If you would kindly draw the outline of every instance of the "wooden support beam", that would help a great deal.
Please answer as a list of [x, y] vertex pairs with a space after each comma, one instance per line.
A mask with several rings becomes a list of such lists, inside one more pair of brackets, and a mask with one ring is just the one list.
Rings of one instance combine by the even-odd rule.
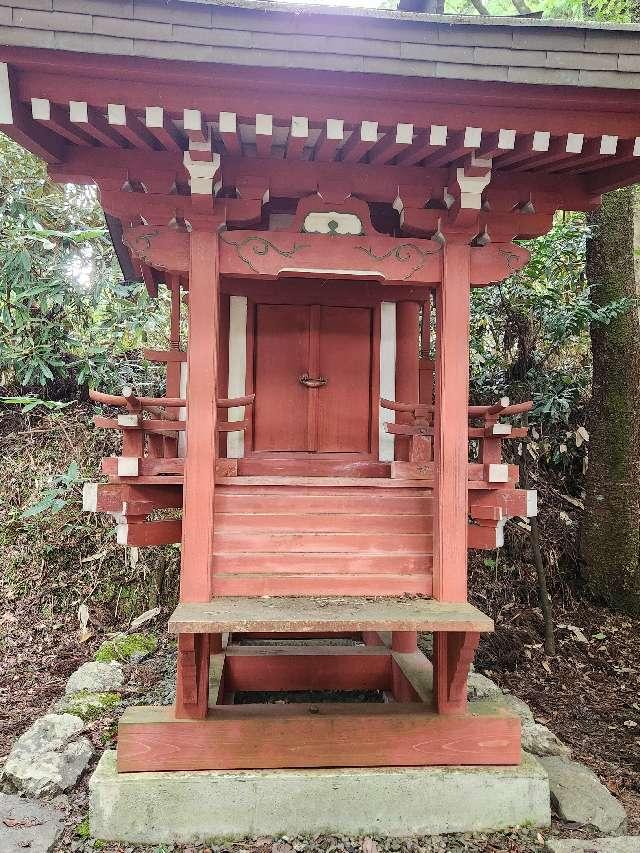
[[307, 116], [292, 116], [291, 121], [289, 135], [287, 141], [285, 155], [285, 159], [302, 159], [304, 148], [308, 141], [309, 131], [309, 124]]
[[260, 158], [267, 158], [270, 156], [273, 139], [273, 119], [272, 115], [258, 113], [255, 118], [255, 135], [257, 156]]
[[388, 132], [368, 151], [367, 162], [382, 165], [388, 163], [408, 148], [412, 144], [414, 132], [414, 124], [398, 123], [393, 130]]
[[188, 147], [186, 139], [179, 131], [169, 116], [165, 114], [163, 107], [146, 107], [145, 114], [145, 126], [149, 133], [156, 139], [163, 149], [170, 151], [182, 152]]
[[464, 131], [459, 132], [454, 135], [450, 141], [450, 144], [445, 147], [439, 152], [432, 154], [425, 159], [424, 167], [431, 168], [437, 168], [459, 160], [467, 154], [475, 151], [481, 146], [482, 138], [482, 129], [477, 127], [467, 127]]
[[[546, 170], [551, 173], [564, 172], [580, 172], [594, 165], [603, 166], [609, 161], [613, 166], [618, 149], [618, 136], [604, 135], [594, 139], [588, 139], [579, 155], [566, 159]], [[631, 153], [635, 148], [635, 140], [628, 140], [629, 145], [624, 148], [627, 155], [631, 147]]]
[[219, 114], [218, 133], [225, 147], [225, 150], [230, 154], [242, 156], [242, 145], [239, 131], [237, 123], [237, 116], [235, 112], [221, 111]]
[[225, 688], [233, 691], [363, 690], [388, 690], [391, 686], [391, 658], [388, 650], [319, 645], [315, 646], [263, 646], [228, 646], [225, 673]]
[[117, 129], [118, 133], [125, 139], [135, 148], [141, 148], [150, 151], [154, 151], [159, 147], [155, 138], [130, 109], [123, 104], [113, 104], [111, 103], [107, 105], [107, 118], [109, 125]]
[[74, 145], [93, 145], [94, 141], [91, 137], [71, 124], [63, 109], [58, 105], [46, 99], [38, 98], [31, 98], [31, 104], [32, 116], [35, 121], [66, 139]]
[[80, 128], [88, 135], [101, 145], [110, 148], [118, 148], [127, 147], [124, 139], [107, 121], [95, 108], [82, 101], [69, 101], [69, 119], [72, 124]]
[[374, 121], [363, 121], [358, 128], [354, 129], [351, 135], [340, 151], [340, 159], [344, 162], [359, 162], [376, 143], [378, 138], [378, 123]]
[[467, 594], [467, 526], [468, 432], [470, 249], [467, 245], [447, 244], [444, 249], [443, 282], [437, 293], [436, 326], [436, 367], [434, 467], [435, 474], [434, 551], [434, 597], [440, 601], [465, 602]]
[[514, 150], [516, 139], [516, 130], [500, 129], [500, 130], [488, 135], [475, 153], [478, 158], [483, 159], [492, 159], [499, 156], [504, 153]]
[[537, 155], [548, 151], [550, 143], [550, 134], [546, 131], [538, 131], [518, 138], [511, 152], [496, 153], [497, 160], [494, 167], [498, 170], [510, 169], [519, 165], [525, 161], [528, 161]]
[[144, 547], [165, 545], [179, 543], [181, 539], [181, 529], [182, 525], [180, 519], [172, 519], [153, 521], [146, 521], [142, 519], [134, 521], [125, 521], [117, 525], [117, 544], [132, 547]]
[[204, 719], [207, 715], [209, 699], [210, 638], [208, 634], [183, 634], [178, 637], [178, 647], [176, 689], [175, 719]]
[[434, 632], [433, 639], [433, 661], [435, 702], [437, 712], [442, 715], [463, 714], [467, 707], [467, 680], [469, 671], [479, 640], [479, 634], [475, 632], [452, 632], [448, 633]]
[[0, 129], [25, 148], [40, 157], [46, 162], [52, 164], [64, 161], [67, 147], [64, 139], [48, 128], [42, 126], [32, 118], [24, 104], [18, 100], [15, 94], [12, 71], [6, 63], [0, 62]]
[[326, 120], [325, 126], [322, 130], [314, 149], [314, 161], [329, 162], [333, 160], [339, 145], [343, 142], [344, 136], [344, 123], [342, 119], [330, 118]]
[[569, 134], [558, 137], [552, 139], [546, 152], [531, 158], [513, 166], [512, 171], [518, 172], [525, 171], [534, 171], [547, 170], [548, 166], [571, 158], [571, 155], [580, 154], [582, 150], [584, 142], [584, 135], [580, 133], [569, 133]]
[[412, 145], [399, 154], [396, 159], [396, 164], [404, 166], [412, 166], [420, 162], [435, 152], [444, 150], [447, 144], [448, 128], [443, 125], [432, 125], [417, 135]]
[[187, 452], [185, 468], [182, 555], [180, 586], [181, 602], [208, 601], [211, 595], [210, 560], [213, 548], [215, 475], [217, 451], [217, 387], [219, 284], [218, 235], [203, 231], [193, 231], [190, 236], [189, 331], [187, 409]]
[[155, 707], [128, 708], [120, 720], [118, 738], [118, 772], [251, 768], [423, 766], [434, 765], [517, 765], [520, 761], [520, 723], [518, 718], [498, 709], [489, 710], [480, 702], [474, 715], [437, 715], [418, 702], [394, 703], [387, 704], [359, 703], [218, 706], [210, 709], [206, 720], [174, 720], [170, 709]]

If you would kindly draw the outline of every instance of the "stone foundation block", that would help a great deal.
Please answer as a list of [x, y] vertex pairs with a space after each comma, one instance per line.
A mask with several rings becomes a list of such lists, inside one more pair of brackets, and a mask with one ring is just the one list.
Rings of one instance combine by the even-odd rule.
[[117, 773], [115, 751], [105, 751], [91, 779], [90, 827], [93, 837], [130, 843], [196, 843], [215, 839], [265, 835], [330, 833], [334, 834], [400, 836], [499, 830], [519, 825], [548, 826], [550, 822], [550, 801], [547, 774], [534, 757], [524, 754], [520, 767], [463, 767], [311, 769]]

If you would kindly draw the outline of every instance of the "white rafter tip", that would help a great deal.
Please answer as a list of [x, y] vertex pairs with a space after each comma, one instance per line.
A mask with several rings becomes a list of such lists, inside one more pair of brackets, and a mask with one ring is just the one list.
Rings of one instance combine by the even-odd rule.
[[6, 125], [13, 124], [13, 115], [9, 74], [8, 65], [5, 63], [0, 63], [0, 124]]
[[221, 111], [219, 114], [219, 131], [222, 133], [235, 133], [237, 130], [237, 116], [235, 112]]
[[162, 107], [153, 106], [145, 108], [145, 125], [149, 128], [162, 128], [164, 124], [164, 111]]
[[502, 150], [511, 150], [515, 147], [516, 134], [516, 130], [504, 129], [500, 129], [498, 135], [498, 148]]
[[88, 106], [86, 102], [70, 101], [69, 104], [69, 114], [71, 122], [80, 123], [88, 123]]
[[362, 121], [360, 128], [360, 139], [364, 142], [376, 142], [378, 137], [378, 121]]
[[266, 114], [256, 114], [255, 121], [255, 129], [257, 135], [264, 135], [271, 136], [273, 132], [273, 119], [272, 115]]
[[472, 127], [466, 127], [465, 131], [463, 144], [465, 148], [476, 148], [480, 146], [482, 137], [482, 128]]
[[334, 140], [342, 140], [344, 136], [344, 121], [341, 119], [336, 119], [330, 118], [326, 120], [326, 133], [327, 139]]
[[202, 116], [200, 110], [192, 109], [183, 109], [183, 125], [185, 132], [192, 131], [202, 131]]
[[584, 134], [568, 133], [567, 136], [565, 149], [567, 153], [572, 153], [576, 154], [581, 153], [584, 141]]
[[107, 104], [107, 115], [109, 124], [114, 125], [125, 126], [127, 122], [126, 111], [125, 105], [119, 104]]
[[429, 144], [433, 146], [442, 146], [446, 145], [447, 141], [448, 130], [447, 126], [431, 125], [430, 128], [430, 133]]
[[398, 123], [396, 126], [395, 142], [398, 144], [410, 145], [413, 140], [414, 128], [414, 124]]
[[49, 99], [37, 98], [32, 98], [31, 100], [32, 116], [34, 120], [39, 120], [46, 121], [50, 120], [51, 112], [51, 107]]
[[291, 136], [295, 138], [307, 138], [309, 134], [309, 121], [307, 116], [292, 116], [290, 132]]
[[634, 143], [633, 156], [635, 157], [640, 156], [640, 137], [636, 137]]
[[98, 483], [86, 482], [83, 485], [83, 489], [82, 496], [83, 504], [82, 508], [84, 512], [97, 512], [98, 494]]
[[599, 153], [602, 155], [614, 155], [617, 149], [618, 139], [618, 135], [604, 135], [601, 137]]
[[544, 131], [535, 131], [533, 137], [532, 150], [536, 152], [544, 152], [548, 151], [550, 140], [550, 132]]

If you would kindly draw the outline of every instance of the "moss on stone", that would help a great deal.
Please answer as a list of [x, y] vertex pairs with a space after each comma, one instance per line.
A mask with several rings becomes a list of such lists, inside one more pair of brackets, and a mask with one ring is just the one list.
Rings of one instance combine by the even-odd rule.
[[157, 648], [158, 642], [154, 635], [147, 633], [135, 633], [128, 635], [122, 634], [102, 643], [94, 657], [97, 662], [109, 662], [113, 661], [126, 662], [137, 654], [145, 656], [153, 652]]
[[122, 697], [119, 693], [111, 692], [98, 692], [94, 693], [87, 691], [80, 691], [64, 699], [59, 710], [63, 712], [75, 715], [86, 721], [94, 720], [111, 711], [120, 703]]

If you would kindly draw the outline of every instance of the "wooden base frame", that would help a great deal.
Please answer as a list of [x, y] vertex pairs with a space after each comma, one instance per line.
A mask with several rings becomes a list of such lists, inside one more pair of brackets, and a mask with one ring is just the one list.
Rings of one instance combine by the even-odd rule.
[[[208, 635], [180, 635], [178, 666], [178, 701], [175, 709], [165, 707], [129, 708], [120, 721], [118, 741], [118, 770], [122, 772], [178, 770], [451, 765], [515, 765], [520, 763], [520, 720], [494, 703], [475, 703], [472, 713], [466, 709], [466, 680], [478, 633], [456, 632], [434, 636], [436, 649], [444, 644], [448, 653], [436, 652], [434, 666], [415, 646], [412, 631], [395, 637], [395, 643], [408, 651], [395, 651], [383, 641], [393, 642], [394, 636], [370, 631], [361, 633], [362, 645], [339, 646], [323, 645], [318, 638], [310, 645], [240, 645], [232, 640], [224, 651], [206, 657], [205, 647], [213, 642]], [[384, 703], [354, 703], [232, 704], [237, 691], [379, 690], [384, 694]], [[197, 688], [194, 702], [184, 703], [188, 678]], [[201, 689], [206, 678], [208, 690]], [[198, 648], [199, 654], [186, 653]]]

